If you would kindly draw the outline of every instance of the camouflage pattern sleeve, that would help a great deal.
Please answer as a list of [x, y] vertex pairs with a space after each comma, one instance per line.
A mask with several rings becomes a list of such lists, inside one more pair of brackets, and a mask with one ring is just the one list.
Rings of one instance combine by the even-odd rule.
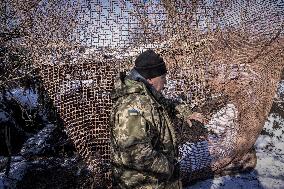
[[118, 149], [113, 158], [115, 163], [118, 168], [122, 170], [120, 178], [124, 184], [131, 187], [139, 185], [140, 186], [151, 186], [156, 185], [159, 182], [166, 182], [171, 178], [174, 171], [174, 164], [168, 160], [167, 156], [163, 155], [162, 151], [154, 149], [155, 143], [159, 141], [157, 133], [153, 127], [152, 123], [144, 117], [142, 111], [134, 107], [135, 108], [128, 106], [117, 112], [116, 117], [116, 123], [114, 128], [113, 133], [114, 140]]
[[175, 108], [178, 113], [178, 117], [183, 117], [185, 119], [187, 118], [193, 113], [190, 107], [188, 106], [190, 105], [183, 104], [179, 104], [175, 106]]
[[169, 113], [171, 114], [172, 111], [174, 111], [173, 114], [179, 118], [181, 118], [185, 119], [189, 117], [193, 112], [190, 107], [189, 105], [180, 103], [176, 101], [174, 101], [171, 99], [169, 99], [163, 98], [162, 102], [166, 108]]

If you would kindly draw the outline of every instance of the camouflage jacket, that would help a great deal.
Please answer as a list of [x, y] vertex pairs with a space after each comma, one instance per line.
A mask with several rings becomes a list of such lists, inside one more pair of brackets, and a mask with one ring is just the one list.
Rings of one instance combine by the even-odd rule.
[[162, 99], [162, 95], [148, 86], [143, 82], [136, 81], [127, 77], [124, 79], [118, 80], [115, 85], [115, 91], [113, 95], [114, 104], [111, 117], [112, 125], [112, 135], [111, 139], [112, 143], [112, 163], [114, 179], [114, 188], [172, 188], [170, 189], [182, 188], [179, 179], [179, 171], [177, 162], [178, 154], [177, 142], [175, 132], [171, 120], [171, 114], [176, 114], [174, 105]]

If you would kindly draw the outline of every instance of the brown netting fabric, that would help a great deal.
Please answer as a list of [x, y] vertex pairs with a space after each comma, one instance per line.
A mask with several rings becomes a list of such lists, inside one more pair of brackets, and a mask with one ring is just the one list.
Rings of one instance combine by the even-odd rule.
[[110, 109], [112, 105], [110, 94], [117, 71], [114, 66], [117, 62], [110, 61], [106, 62], [100, 62], [88, 61], [83, 59], [75, 64], [43, 64], [40, 68], [42, 76], [51, 76], [47, 80], [43, 80], [45, 86], [52, 99], [53, 99], [66, 128], [67, 133], [74, 143], [80, 155], [84, 157], [91, 171], [98, 173], [105, 173], [105, 177], [109, 179], [110, 154], [109, 143], [110, 133], [108, 127], [109, 123]]
[[16, 45], [21, 45], [30, 49], [35, 67], [39, 68], [45, 87], [58, 110], [68, 133], [80, 155], [85, 159], [90, 168], [98, 178], [107, 178], [110, 187], [109, 156], [109, 119], [111, 105], [110, 92], [113, 86], [114, 80], [120, 71], [128, 71], [137, 55], [144, 50], [150, 48], [161, 54], [168, 66], [169, 72], [167, 85], [163, 95], [188, 104], [195, 110], [203, 112], [210, 121], [206, 126], [207, 130], [193, 129], [183, 130], [176, 124], [177, 133], [181, 134], [180, 145], [182, 167], [181, 171], [185, 182], [206, 176], [205, 172], [221, 173], [237, 167], [246, 167], [246, 154], [250, 152], [263, 126], [270, 109], [283, 66], [284, 42], [284, 1], [233, 1], [203, 0], [199, 1], [137, 0], [127, 0], [53, 1], [11, 1], [18, 21], [26, 36], [12, 42]]

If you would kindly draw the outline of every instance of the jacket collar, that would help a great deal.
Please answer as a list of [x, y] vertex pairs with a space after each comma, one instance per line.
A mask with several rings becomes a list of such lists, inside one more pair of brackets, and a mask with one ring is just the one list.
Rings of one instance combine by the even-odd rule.
[[116, 100], [116, 99], [129, 94], [134, 93], [150, 93], [150, 95], [154, 97], [154, 99], [158, 102], [162, 99], [164, 98], [162, 94], [156, 90], [153, 86], [149, 84], [147, 80], [143, 77], [134, 69], [132, 69], [129, 73], [128, 75], [121, 75], [119, 79], [115, 82], [114, 89], [112, 93], [112, 99]]

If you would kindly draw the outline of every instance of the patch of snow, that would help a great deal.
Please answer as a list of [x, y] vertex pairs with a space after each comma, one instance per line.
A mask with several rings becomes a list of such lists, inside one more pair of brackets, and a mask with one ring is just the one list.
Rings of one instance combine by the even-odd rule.
[[90, 79], [88, 80], [76, 80], [64, 81], [60, 88], [61, 89], [60, 93], [63, 94], [67, 93], [68, 92], [74, 91], [84, 86], [85, 87], [89, 87], [95, 84], [94, 80]]
[[284, 166], [283, 153], [282, 155], [278, 154], [279, 155], [274, 154], [270, 154], [267, 152], [258, 152], [257, 154], [258, 162], [255, 169], [256, 170], [258, 171], [258, 178], [259, 180], [262, 184], [263, 188], [272, 189], [270, 188], [277, 189], [275, 188], [283, 189], [284, 187]]
[[284, 80], [281, 80], [278, 85], [277, 91], [274, 98], [278, 101], [281, 102], [283, 102], [284, 100]]
[[279, 84], [278, 90], [277, 91], [278, 95], [284, 95], [284, 80], [281, 80]]
[[33, 91], [34, 90], [26, 89], [19, 87], [20, 88], [16, 88], [11, 91], [11, 95], [9, 92], [7, 98], [9, 99], [13, 98], [17, 100], [19, 102], [24, 106], [29, 108], [32, 109], [36, 108], [38, 104], [38, 94]]
[[0, 189], [5, 188], [16, 188], [16, 185], [18, 181], [22, 180], [28, 166], [26, 160], [25, 160], [20, 156], [15, 156], [17, 157], [12, 157], [11, 166], [9, 174], [9, 177], [6, 177], [4, 173], [6, 171], [0, 172]]
[[64, 167], [67, 167], [71, 164], [75, 164], [77, 160], [77, 157], [75, 156], [73, 157], [64, 159], [64, 161], [61, 165]]
[[265, 147], [270, 144], [271, 144], [272, 140], [271, 137], [262, 135], [260, 135], [257, 140], [255, 144], [255, 147], [258, 149], [264, 148]]
[[0, 109], [0, 122], [5, 122], [10, 120], [9, 115], [4, 111]]
[[56, 128], [53, 124], [49, 124], [40, 131], [34, 136], [30, 138], [24, 143], [20, 153], [24, 156], [30, 155], [28, 156], [35, 155], [42, 153], [48, 145], [46, 142], [50, 135], [54, 130]]
[[249, 174], [244, 174], [240, 175], [240, 174], [233, 176], [225, 176], [218, 178], [213, 179], [209, 179], [205, 181], [197, 183], [193, 186], [192, 186], [188, 188], [201, 189], [236, 189], [240, 188], [245, 189], [254, 189], [261, 188], [261, 183], [256, 179], [257, 173], [255, 170], [254, 172], [253, 172]]

